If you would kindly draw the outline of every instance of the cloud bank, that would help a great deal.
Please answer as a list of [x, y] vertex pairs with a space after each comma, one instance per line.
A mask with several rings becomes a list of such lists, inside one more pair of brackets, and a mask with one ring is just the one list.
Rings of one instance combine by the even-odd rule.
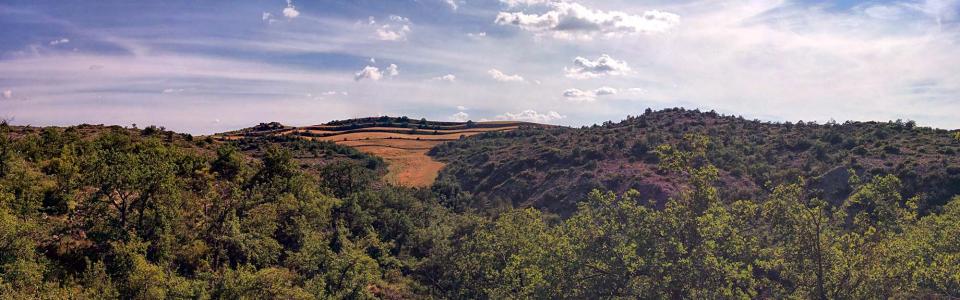
[[576, 88], [571, 88], [564, 91], [562, 95], [569, 100], [576, 102], [591, 102], [596, 101], [597, 97], [614, 95], [618, 93], [617, 89], [610, 87], [602, 87], [597, 89], [588, 91], [581, 90]]
[[[499, 12], [495, 20], [495, 24], [515, 26], [523, 30], [560, 38], [580, 38], [589, 39], [597, 36], [610, 38], [636, 34], [651, 34], [665, 32], [677, 25], [680, 21], [679, 15], [672, 13], [656, 10], [649, 10], [640, 15], [636, 15], [618, 11], [609, 11], [595, 10], [574, 2], [548, 2], [549, 10], [541, 14], [529, 14], [522, 12]], [[537, 1], [509, 1], [507, 5], [523, 3], [528, 5], [541, 3]]]
[[566, 118], [566, 116], [562, 115], [555, 111], [549, 111], [545, 113], [539, 113], [534, 110], [528, 109], [517, 113], [506, 112], [506, 113], [494, 117], [494, 120], [507, 121], [521, 121], [547, 124], [562, 119]]

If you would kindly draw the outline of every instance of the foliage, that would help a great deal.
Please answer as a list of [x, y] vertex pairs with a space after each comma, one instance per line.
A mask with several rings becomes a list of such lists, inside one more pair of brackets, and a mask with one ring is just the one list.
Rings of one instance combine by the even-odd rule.
[[[448, 173], [431, 189], [406, 189], [382, 183], [383, 161], [335, 144], [276, 138], [254, 138], [233, 142], [214, 142], [166, 133], [161, 127], [143, 131], [112, 127], [35, 128], [0, 126], [0, 298], [165, 299], [410, 299], [435, 298], [478, 299], [793, 298], [847, 299], [880, 298], [960, 298], [960, 195], [942, 205], [924, 205], [914, 178], [847, 170], [841, 200], [827, 199], [803, 176], [765, 183], [760, 196], [735, 198], [726, 190], [729, 176], [724, 143], [706, 134], [691, 131], [667, 142], [654, 137], [623, 143], [623, 149], [638, 157], [622, 163], [655, 165], [650, 174], [682, 180], [665, 199], [643, 194], [654, 190], [602, 191], [598, 189], [578, 198], [566, 215], [550, 213], [558, 207], [511, 207], [530, 197], [531, 179], [500, 182], [501, 191], [511, 191], [494, 204], [477, 206], [491, 194], [465, 189]], [[533, 160], [511, 161], [520, 178], [538, 178], [532, 168], [584, 165], [610, 152], [587, 148], [574, 154], [581, 161], [562, 160], [563, 150], [551, 149]], [[512, 138], [554, 139], [520, 129]], [[816, 149], [821, 143], [793, 143], [793, 149]], [[457, 143], [489, 149], [490, 145], [470, 139]], [[542, 195], [561, 199], [567, 195], [554, 190]], [[891, 137], [895, 128], [884, 128], [877, 133]], [[485, 160], [484, 153], [473, 153], [470, 159]], [[600, 137], [599, 145], [618, 144]]]
[[469, 203], [456, 203], [481, 211], [497, 206], [506, 198], [511, 206], [532, 206], [565, 216], [571, 215], [584, 195], [595, 189], [614, 191], [621, 194], [631, 189], [639, 190], [644, 200], [656, 200], [660, 206], [686, 183], [682, 172], [666, 172], [660, 168], [656, 148], [661, 146], [678, 147], [691, 135], [710, 138], [705, 154], [717, 169], [719, 195], [730, 199], [766, 198], [773, 188], [766, 183], [788, 183], [799, 177], [808, 178], [805, 188], [816, 197], [834, 204], [841, 203], [853, 188], [847, 182], [850, 174], [893, 175], [899, 177], [906, 197], [921, 196], [917, 204], [923, 210], [944, 205], [953, 195], [960, 194], [960, 172], [953, 171], [960, 163], [960, 156], [954, 155], [960, 148], [950, 131], [920, 127], [910, 122], [854, 122], [817, 124], [813, 122], [774, 123], [679, 108], [672, 108], [628, 117], [624, 120], [581, 128], [551, 128], [523, 127], [515, 131], [487, 133], [439, 145], [430, 152], [433, 157], [448, 164], [440, 173], [444, 190], [458, 189], [470, 194]]
[[[450, 231], [442, 228], [451, 217], [442, 207], [424, 200], [413, 190], [375, 184], [384, 167], [382, 160], [330, 143], [313, 143], [299, 140], [263, 139], [211, 144], [165, 133], [155, 126], [144, 132], [116, 127], [79, 126], [65, 129], [3, 126], [0, 138], [0, 250], [0, 295], [16, 298], [66, 298], [69, 294], [101, 299], [230, 298], [373, 298], [387, 295], [409, 297], [424, 290], [412, 277], [417, 267], [432, 250], [435, 240], [444, 240]], [[333, 174], [343, 175], [332, 182]]]
[[808, 298], [833, 299], [955, 297], [959, 291], [957, 234], [960, 226], [956, 219], [958, 196], [938, 213], [919, 217], [914, 199], [902, 201], [899, 181], [895, 176], [880, 176], [860, 184], [841, 207], [809, 196], [804, 179], [774, 187], [769, 199], [724, 201], [714, 193], [715, 167], [702, 159], [705, 139], [689, 135], [683, 145], [658, 147], [664, 169], [687, 173], [688, 189], [668, 200], [663, 209], [655, 209], [655, 203], [644, 201], [636, 190], [619, 195], [594, 190], [569, 218], [553, 224], [541, 212], [529, 208], [507, 211], [492, 221], [480, 220], [463, 226], [448, 254], [438, 257], [447, 265], [440, 288], [450, 298], [625, 298]]

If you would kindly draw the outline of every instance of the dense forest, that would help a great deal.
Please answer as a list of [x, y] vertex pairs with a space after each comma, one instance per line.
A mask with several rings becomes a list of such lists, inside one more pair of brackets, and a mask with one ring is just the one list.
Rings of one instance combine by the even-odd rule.
[[960, 218], [958, 133], [918, 127], [911, 122], [829, 124], [772, 124], [679, 109], [648, 113], [625, 121], [580, 129], [532, 127], [506, 133], [487, 133], [439, 145], [432, 154], [449, 163], [434, 187], [414, 189], [384, 184], [385, 161], [334, 143], [273, 136], [224, 141], [175, 133], [152, 126], [144, 129], [84, 125], [65, 128], [0, 125], [0, 299], [326, 299], [705, 298], [960, 298]]

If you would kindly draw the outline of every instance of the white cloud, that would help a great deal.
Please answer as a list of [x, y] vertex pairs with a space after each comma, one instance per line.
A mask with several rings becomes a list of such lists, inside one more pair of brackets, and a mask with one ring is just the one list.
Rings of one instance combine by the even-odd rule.
[[342, 91], [330, 90], [329, 91], [325, 91], [320, 93], [319, 95], [315, 96], [311, 94], [307, 94], [306, 97], [311, 98], [318, 100], [327, 98], [327, 97], [340, 95], [345, 96], [349, 95], [346, 91]]
[[536, 5], [549, 3], [553, 2], [557, 2], [557, 0], [500, 0], [500, 2], [506, 5], [511, 8], [523, 5], [524, 6], [532, 6]]
[[406, 34], [410, 32], [409, 25], [402, 25], [398, 30], [394, 30], [390, 25], [383, 25], [382, 27], [378, 28], [376, 32], [379, 39], [387, 41], [398, 41], [406, 39]]
[[591, 102], [595, 101], [597, 97], [613, 95], [617, 94], [618, 90], [614, 88], [608, 87], [603, 87], [590, 91], [584, 91], [579, 89], [573, 88], [568, 89], [563, 92], [563, 97], [567, 98], [572, 101], [579, 102]]
[[456, 107], [459, 111], [464, 111], [468, 110], [468, 108], [464, 106], [460, 105]]
[[375, 81], [380, 80], [383, 76], [383, 72], [380, 71], [379, 68], [372, 66], [366, 66], [354, 75], [354, 81], [359, 81], [363, 79], [369, 79]]
[[449, 117], [450, 121], [459, 122], [465, 122], [469, 120], [469, 114], [465, 112], [461, 111], [459, 112], [454, 114]]
[[617, 89], [609, 87], [604, 86], [593, 91], [595, 95], [600, 96], [611, 95], [615, 95], [618, 91]]
[[410, 26], [411, 24], [410, 20], [407, 18], [395, 15], [390, 15], [387, 22], [385, 24], [379, 25], [374, 16], [368, 17], [368, 24], [372, 26], [376, 27], [375, 33], [377, 38], [380, 40], [389, 41], [402, 41], [407, 39], [407, 35], [412, 31]]
[[162, 90], [161, 93], [166, 94], [179, 93], [185, 91], [185, 89], [178, 89], [169, 88]]
[[[675, 106], [698, 107], [769, 120], [863, 120], [914, 119], [921, 124], [947, 128], [960, 128], [958, 95], [960, 91], [960, 24], [936, 20], [947, 20], [948, 11], [928, 14], [909, 9], [901, 15], [877, 12], [873, 18], [859, 8], [847, 10], [828, 9], [823, 6], [773, 0], [737, 2], [698, 0], [685, 4], [662, 2], [638, 4], [621, 0], [616, 1], [580, 1], [640, 15], [649, 7], [680, 14], [683, 22], [667, 34], [648, 36], [639, 34], [616, 40], [599, 39], [582, 43], [524, 38], [529, 32], [501, 26], [499, 33], [475, 27], [459, 32], [440, 22], [417, 23], [416, 33], [431, 33], [430, 39], [408, 34], [410, 42], [397, 47], [386, 47], [373, 36], [376, 28], [346, 17], [310, 18], [330, 30], [273, 32], [265, 39], [219, 36], [160, 36], [155, 40], [117, 30], [104, 31], [134, 42], [144, 42], [143, 55], [115, 55], [111, 52], [45, 53], [0, 59], [0, 65], [18, 98], [28, 94], [37, 106], [10, 107], [19, 119], [34, 123], [97, 121], [124, 124], [127, 117], [151, 118], [160, 114], [104, 107], [103, 102], [83, 108], [89, 117], [80, 114], [62, 95], [72, 93], [89, 100], [100, 94], [107, 99], [129, 99], [130, 95], [115, 91], [118, 85], [144, 87], [160, 98], [163, 88], [201, 84], [192, 78], [212, 78], [203, 91], [223, 91], [193, 95], [184, 92], [185, 99], [235, 99], [238, 92], [282, 101], [288, 92], [297, 95], [316, 90], [317, 84], [349, 86], [354, 80], [345, 72], [332, 69], [303, 68], [267, 59], [255, 64], [214, 55], [196, 58], [195, 44], [221, 46], [228, 41], [239, 50], [281, 57], [304, 53], [334, 53], [381, 58], [373, 65], [360, 58], [354, 67], [375, 66], [382, 72], [391, 62], [405, 65], [405, 77], [412, 74], [414, 64], [425, 75], [418, 80], [392, 80], [351, 92], [356, 101], [343, 101], [344, 110], [323, 110], [331, 120], [376, 106], [449, 107], [461, 104], [477, 109], [468, 112], [477, 119], [520, 108], [556, 109], [571, 114], [564, 122], [579, 125], [602, 121], [607, 116], [625, 115], [644, 105], [607, 99], [635, 98], [660, 107]], [[572, 82], [562, 74], [577, 54], [595, 61], [602, 52], [627, 61], [632, 69], [628, 77], [600, 77], [604, 80]], [[566, 88], [577, 87], [587, 92], [605, 84], [619, 89], [617, 96], [596, 97], [604, 105], [582, 105], [576, 112], [561, 109], [572, 104], [560, 95]], [[483, 74], [492, 67], [521, 74], [530, 85], [500, 86], [468, 82], [468, 74]], [[285, 109], [273, 101], [251, 102], [224, 118], [225, 128], [268, 111]], [[427, 90], [423, 79], [456, 72], [461, 83]], [[476, 43], [465, 34], [484, 30], [498, 38]], [[205, 127], [171, 117], [166, 124], [203, 131]], [[522, 9], [525, 13], [541, 14], [552, 8], [547, 5]], [[301, 115], [303, 108], [286, 110], [282, 118]], [[222, 107], [215, 107], [202, 122], [208, 123]], [[91, 66], [99, 71], [75, 73]], [[39, 104], [65, 104], [59, 109]], [[79, 31], [84, 40], [97, 38]], [[273, 16], [284, 19], [277, 6]], [[544, 80], [542, 86], [533, 85], [534, 79]], [[439, 1], [434, 3], [440, 11], [446, 10]], [[520, 31], [520, 37], [511, 36], [510, 31]], [[923, 6], [923, 0], [906, 2]], [[153, 52], [148, 47], [165, 45]], [[317, 120], [312, 114], [302, 120]], [[459, 2], [465, 13], [469, 6]], [[897, 2], [870, 2], [893, 5]], [[40, 42], [45, 46], [53, 37]]]
[[12, 99], [13, 95], [13, 94], [12, 90], [4, 90], [2, 93], [2, 97], [5, 99]]
[[571, 88], [564, 91], [563, 93], [563, 97], [579, 102], [591, 102], [595, 100], [595, 94], [575, 88]]
[[399, 75], [399, 73], [398, 66], [394, 64], [391, 64], [387, 67], [386, 72], [389, 76], [395, 76]]
[[268, 12], [263, 12], [261, 17], [262, 21], [267, 23], [268, 24], [272, 24], [276, 22], [277, 22], [272, 13]]
[[494, 80], [502, 82], [523, 82], [524, 78], [518, 74], [510, 75], [506, 74], [499, 70], [495, 69], [489, 69], [488, 73]]
[[[381, 71], [379, 67], [368, 65], [366, 66], [355, 74], [354, 79], [355, 81], [359, 81], [363, 79], [369, 79], [375, 81], [377, 81], [384, 78], [384, 76], [389, 76], [391, 77], [399, 75], [399, 67], [395, 64], [390, 64], [388, 67]], [[375, 62], [375, 60], [371, 58], [370, 62]], [[343, 93], [346, 95], [346, 92]]]
[[284, 17], [291, 19], [298, 17], [300, 13], [295, 7], [292, 3], [292, 0], [287, 0], [287, 7], [283, 9], [282, 13], [283, 13]]
[[549, 123], [549, 122], [565, 118], [567, 117], [554, 111], [550, 111], [546, 113], [539, 113], [533, 110], [528, 109], [518, 113], [513, 113], [507, 112], [501, 115], [494, 117], [495, 120], [516, 121], [522, 121], [538, 123]]
[[59, 39], [48, 42], [50, 43], [48, 44], [53, 46], [56, 45], [69, 43], [71, 41], [67, 38], [61, 38]]
[[487, 33], [485, 32], [480, 32], [476, 33], [467, 33], [467, 36], [471, 38], [478, 39], [479, 39], [483, 38], [487, 36]]
[[[634, 69], [629, 76], [643, 84], [643, 101], [713, 109], [775, 120], [870, 120], [911, 119], [955, 128], [959, 123], [942, 110], [959, 111], [960, 76], [951, 70], [960, 70], [960, 23], [938, 23], [936, 16], [911, 12], [899, 12], [885, 8], [870, 14], [857, 7], [848, 11], [836, 11], [817, 5], [787, 4], [777, 1], [748, 2], [741, 6], [729, 6], [718, 2], [702, 1], [698, 10], [683, 11], [684, 25], [673, 32], [668, 39], [620, 40], [622, 44], [607, 50], [644, 61], [643, 67]], [[897, 6], [916, 2], [885, 2], [886, 5]]]
[[632, 71], [628, 64], [624, 61], [619, 61], [606, 54], [602, 54], [597, 60], [592, 60], [582, 57], [576, 57], [573, 61], [574, 66], [565, 68], [566, 76], [570, 78], [581, 79], [595, 78], [608, 75], [613, 76], [620, 76], [628, 74]]
[[[539, 34], [546, 34], [558, 38], [580, 38], [589, 39], [595, 36], [614, 37], [630, 34], [649, 34], [665, 32], [680, 23], [680, 18], [677, 14], [656, 10], [645, 11], [642, 15], [634, 15], [619, 11], [608, 11], [594, 10], [573, 2], [551, 2], [547, 4], [549, 10], [542, 14], [527, 14], [523, 12], [499, 12], [494, 23], [501, 25], [510, 25]], [[530, 1], [509, 1], [508, 5], [514, 2], [521, 3]]]
[[431, 78], [435, 81], [440, 81], [455, 82], [456, 78], [456, 76], [452, 74], [447, 74], [445, 75]]
[[455, 11], [458, 9], [458, 5], [456, 2], [456, 0], [444, 0], [444, 3], [448, 5], [451, 9]]

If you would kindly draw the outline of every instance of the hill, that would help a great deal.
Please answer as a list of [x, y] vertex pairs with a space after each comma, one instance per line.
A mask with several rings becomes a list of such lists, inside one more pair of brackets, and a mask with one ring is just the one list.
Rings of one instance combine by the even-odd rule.
[[278, 123], [264, 123], [257, 126], [216, 135], [220, 140], [236, 140], [253, 137], [274, 136], [284, 136], [301, 138], [309, 140], [328, 141], [341, 145], [353, 147], [359, 150], [382, 158], [388, 162], [388, 172], [385, 178], [388, 182], [408, 187], [427, 187], [433, 183], [444, 164], [433, 159], [426, 154], [430, 149], [444, 142], [456, 140], [486, 132], [502, 132], [514, 130], [520, 127], [538, 127], [543, 125], [521, 122], [442, 122], [410, 119], [406, 117], [373, 117], [357, 119], [332, 121], [321, 125], [298, 127], [285, 126]]
[[[0, 121], [0, 299], [515, 299], [760, 298], [816, 299], [960, 298], [960, 195], [938, 206], [936, 196], [954, 191], [957, 141], [942, 137], [958, 133], [917, 127], [910, 122], [828, 124], [772, 124], [695, 111], [667, 110], [581, 129], [521, 125], [509, 131], [486, 132], [439, 144], [432, 153], [449, 163], [432, 188], [408, 188], [383, 182], [385, 161], [352, 147], [280, 132], [293, 129], [277, 124], [217, 138], [174, 133], [153, 126], [142, 129], [85, 125], [69, 127], [12, 127]], [[662, 189], [665, 201], [648, 191], [595, 191], [576, 197], [581, 178], [622, 176]], [[533, 182], [576, 203], [574, 209], [535, 196], [540, 194]], [[845, 195], [833, 203], [816, 198], [831, 195]], [[614, 179], [594, 183], [623, 189]], [[793, 174], [826, 174], [797, 181]], [[481, 188], [459, 180], [480, 178]]]
[[506, 206], [535, 207], [564, 215], [573, 212], [578, 202], [593, 189], [610, 190], [621, 193], [631, 189], [639, 190], [641, 196], [662, 205], [665, 200], [682, 190], [686, 178], [660, 170], [656, 148], [660, 145], [681, 145], [686, 135], [702, 135], [709, 139], [708, 157], [720, 170], [720, 189], [726, 199], [766, 198], [776, 184], [796, 181], [798, 177], [808, 178], [807, 184], [814, 194], [837, 205], [853, 191], [848, 183], [851, 169], [861, 176], [892, 174], [904, 181], [904, 194], [909, 197], [920, 195], [923, 207], [942, 205], [953, 195], [960, 193], [960, 143], [954, 131], [918, 127], [912, 122], [857, 122], [818, 124], [812, 122], [774, 123], [684, 109], [669, 109], [661, 111], [651, 111], [616, 123], [612, 122], [581, 128], [523, 128], [508, 132], [488, 133], [439, 145], [428, 154], [447, 165], [441, 172], [436, 186], [451, 207], [487, 209]]

